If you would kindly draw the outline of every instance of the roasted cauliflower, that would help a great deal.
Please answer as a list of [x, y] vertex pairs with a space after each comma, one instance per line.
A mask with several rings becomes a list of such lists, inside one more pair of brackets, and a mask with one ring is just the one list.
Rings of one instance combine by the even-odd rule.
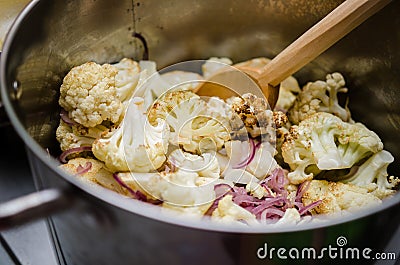
[[156, 124], [152, 125], [147, 122], [145, 111], [143, 106], [144, 102], [143, 98], [135, 97], [131, 101], [120, 127], [114, 131], [112, 135], [106, 138], [99, 138], [93, 143], [92, 150], [95, 157], [104, 162], [109, 170], [115, 171], [151, 172], [161, 167], [166, 159], [166, 154], [168, 146], [169, 128], [165, 121], [160, 119], [156, 119]]
[[178, 146], [182, 146], [185, 151], [196, 153], [200, 153], [204, 150], [217, 150], [221, 149], [225, 142], [230, 139], [229, 128], [224, 127], [225, 122], [217, 119], [208, 114], [206, 106], [206, 102], [197, 95], [189, 91], [175, 91], [167, 93], [157, 101], [154, 104], [150, 109], [148, 114], [150, 123], [154, 123], [158, 119], [165, 120], [170, 127], [171, 131], [170, 143]]
[[69, 113], [69, 117], [74, 121], [86, 127], [94, 127], [106, 121], [118, 124], [124, 112], [124, 103], [130, 99], [139, 79], [139, 68], [137, 63], [129, 59], [124, 59], [115, 65], [105, 64], [101, 65], [94, 62], [89, 62], [73, 68], [65, 77], [60, 88], [60, 92], [59, 105]]
[[318, 112], [327, 112], [335, 115], [347, 122], [351, 120], [350, 113], [346, 106], [345, 109], [339, 105], [338, 98], [338, 93], [346, 93], [348, 88], [345, 88], [345, 81], [343, 77], [340, 73], [333, 73], [326, 76], [326, 81], [309, 82], [301, 91], [298, 95], [293, 105], [288, 112], [288, 117], [291, 123], [298, 124], [309, 116]]
[[318, 214], [324, 214], [339, 213], [344, 210], [347, 211], [351, 211], [358, 210], [364, 207], [380, 205], [381, 201], [378, 197], [368, 191], [368, 189], [351, 184], [346, 184], [338, 182], [329, 182], [325, 180], [312, 180], [309, 185], [302, 198], [302, 202], [306, 205], [319, 201], [323, 201], [315, 207], [312, 211]]
[[354, 164], [367, 157], [383, 149], [383, 145], [379, 137], [373, 132], [360, 123], [353, 124], [344, 122], [339, 118], [330, 113], [320, 112], [305, 119], [297, 126], [292, 126], [289, 134], [282, 145], [282, 155], [285, 161], [290, 167], [292, 171], [289, 175], [290, 182], [294, 184], [299, 184], [307, 180], [311, 180], [314, 174], [317, 174], [323, 170], [351, 168]]

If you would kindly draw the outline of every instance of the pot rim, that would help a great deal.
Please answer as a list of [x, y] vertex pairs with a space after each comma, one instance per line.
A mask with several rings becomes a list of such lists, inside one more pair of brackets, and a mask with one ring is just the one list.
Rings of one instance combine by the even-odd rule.
[[250, 226], [218, 223], [210, 220], [194, 220], [187, 217], [181, 217], [168, 214], [164, 214], [160, 212], [161, 207], [142, 202], [135, 200], [128, 200], [123, 196], [114, 192], [101, 187], [95, 187], [84, 182], [70, 175], [58, 167], [59, 163], [55, 158], [49, 157], [47, 153], [29, 134], [19, 119], [13, 107], [7, 87], [6, 73], [8, 60], [13, 41], [23, 21], [32, 14], [33, 10], [41, 0], [33, 0], [25, 7], [15, 20], [6, 36], [3, 46], [0, 63], [0, 82], [1, 96], [4, 106], [12, 125], [25, 144], [34, 155], [43, 163], [58, 175], [75, 187], [106, 203], [129, 212], [149, 218], [153, 220], [183, 227], [218, 232], [252, 234], [260, 233], [271, 234], [289, 232], [296, 232], [327, 227], [341, 224], [363, 218], [380, 212], [396, 205], [400, 203], [400, 192], [385, 200], [380, 205], [355, 212], [344, 216], [330, 217], [325, 218], [320, 222], [313, 222], [297, 225], [283, 225], [272, 227], [269, 225], [262, 225]]

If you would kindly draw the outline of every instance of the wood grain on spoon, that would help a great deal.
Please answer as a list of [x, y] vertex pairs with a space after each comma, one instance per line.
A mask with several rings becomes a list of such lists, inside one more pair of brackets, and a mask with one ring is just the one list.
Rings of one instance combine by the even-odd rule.
[[[272, 108], [274, 107], [278, 97], [279, 89], [279, 84], [285, 79], [296, 72], [330, 47], [371, 16], [388, 4], [392, 0], [347, 0], [336, 8], [320, 21], [308, 30], [263, 67], [259, 68], [252, 67], [245, 64], [241, 64], [233, 65], [239, 70], [244, 72], [252, 78], [261, 90]], [[223, 71], [212, 76], [210, 80], [218, 80], [219, 84], [208, 82], [200, 84], [196, 92], [201, 95], [214, 96], [218, 96], [222, 98], [226, 98], [235, 94], [231, 91], [243, 90], [248, 85], [247, 81], [232, 83], [230, 73], [238, 74], [230, 68], [228, 68]]]

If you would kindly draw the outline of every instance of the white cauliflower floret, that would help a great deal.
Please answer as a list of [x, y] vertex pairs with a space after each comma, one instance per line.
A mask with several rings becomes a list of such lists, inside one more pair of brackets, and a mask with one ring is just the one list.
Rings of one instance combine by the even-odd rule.
[[229, 129], [225, 128], [222, 122], [209, 116], [207, 112], [206, 102], [202, 100], [199, 96], [189, 91], [174, 91], [166, 94], [153, 104], [149, 111], [149, 121], [153, 123], [159, 118], [165, 120], [170, 127], [171, 131], [170, 143], [178, 146], [182, 146], [185, 151], [196, 153], [202, 153], [202, 151], [213, 151], [220, 150], [226, 141], [230, 139]]
[[156, 68], [156, 63], [152, 61], [140, 61], [139, 64], [141, 68], [140, 79], [139, 83], [138, 88], [135, 92], [135, 96], [143, 97], [145, 100], [145, 108], [148, 109], [154, 102], [156, 100], [165, 93], [178, 90], [192, 90], [198, 86], [198, 81], [205, 79], [196, 73], [183, 71], [173, 71], [165, 73], [160, 75]]
[[60, 94], [59, 103], [69, 114], [70, 118], [76, 122], [86, 127], [93, 127], [100, 124], [104, 121], [110, 121], [114, 123], [118, 123], [124, 111], [123, 103], [131, 98], [138, 81], [139, 68], [136, 62], [126, 58], [114, 65], [106, 64], [100, 65], [94, 62], [89, 62], [71, 69], [69, 73], [66, 75], [60, 88]]
[[310, 82], [306, 85], [298, 95], [296, 100], [288, 113], [289, 120], [294, 124], [297, 124], [309, 116], [318, 112], [327, 112], [335, 115], [347, 122], [351, 120], [350, 113], [348, 109], [340, 106], [338, 100], [338, 93], [346, 93], [348, 88], [345, 88], [345, 81], [343, 77], [340, 73], [333, 73], [326, 76], [326, 82], [322, 81]]
[[115, 77], [115, 87], [117, 91], [118, 99], [126, 105], [128, 104], [130, 99], [133, 97], [133, 93], [138, 85], [140, 74], [141, 69], [138, 63], [130, 59], [125, 58], [116, 64], [112, 64], [118, 71]]
[[369, 193], [368, 189], [360, 187], [350, 184], [346, 184], [338, 182], [329, 182], [325, 180], [311, 180], [309, 187], [305, 192], [302, 198], [302, 201], [306, 206], [317, 201], [323, 201], [310, 211], [313, 213], [326, 214], [337, 213], [344, 210], [349, 211], [359, 210], [361, 208], [375, 206], [380, 204], [381, 200], [373, 194]]
[[285, 212], [283, 217], [277, 221], [274, 225], [295, 225], [301, 221], [301, 217], [300, 214], [297, 209], [293, 208], [287, 208]]
[[115, 181], [111, 172], [106, 169], [104, 164], [100, 161], [94, 159], [84, 158], [75, 158], [69, 160], [67, 164], [60, 165], [60, 168], [82, 180], [87, 181], [92, 184], [96, 184], [121, 194], [125, 195], [129, 195], [127, 191], [122, 188], [120, 184]]
[[220, 70], [230, 65], [232, 65], [233, 62], [228, 58], [223, 57], [221, 58], [215, 57], [211, 57], [202, 65], [202, 69], [203, 75], [206, 79], [210, 77], [216, 73]]
[[102, 125], [98, 125], [94, 127], [90, 127], [88, 128], [78, 124], [74, 125], [70, 125], [66, 123], [62, 120], [60, 120], [60, 123], [56, 131], [56, 138], [60, 144], [60, 147], [63, 152], [72, 148], [76, 148], [84, 146], [91, 146], [96, 139], [101, 137], [109, 132], [109, 128]]
[[393, 188], [400, 183], [400, 179], [392, 176], [388, 178], [387, 168], [389, 164], [393, 162], [394, 158], [388, 151], [382, 150], [372, 156], [360, 166], [358, 168], [355, 174], [349, 177], [343, 179], [339, 179], [340, 181], [345, 183], [349, 183], [372, 190], [375, 195], [380, 198], [383, 198], [392, 194], [396, 192]]
[[167, 173], [165, 172], [152, 176], [149, 181], [145, 185], [145, 189], [148, 193], [164, 202], [164, 203], [179, 206], [189, 207], [190, 206], [200, 206], [212, 202], [215, 198], [214, 186], [213, 183], [218, 179], [201, 177], [196, 172], [189, 172], [177, 169], [177, 171]]
[[295, 101], [297, 97], [297, 94], [301, 91], [298, 83], [297, 79], [291, 76], [280, 83], [279, 94], [274, 110], [279, 111], [281, 111], [285, 113], [291, 108]]
[[220, 178], [220, 169], [218, 161], [215, 155], [211, 153], [203, 153], [201, 156], [192, 154], [185, 152], [180, 149], [176, 149], [169, 155], [168, 160], [169, 164], [171, 165], [171, 169], [176, 169], [177, 167], [180, 171], [187, 172], [193, 172], [197, 173], [200, 177], [211, 178]]
[[225, 169], [226, 173], [223, 174], [229, 174], [230, 169], [242, 169], [247, 171], [259, 179], [263, 179], [279, 166], [274, 158], [276, 151], [274, 147], [270, 143], [266, 142], [259, 143], [255, 143], [253, 139], [248, 140], [250, 141], [229, 141], [225, 143], [225, 146], [227, 154], [230, 159], [228, 169]]
[[124, 171], [149, 172], [160, 168], [166, 159], [165, 153], [168, 147], [168, 141], [169, 129], [167, 124], [162, 120], [156, 120], [157, 124], [153, 126], [147, 122], [145, 111], [143, 108], [143, 98], [134, 97], [129, 105], [120, 127], [108, 138], [96, 140], [93, 144], [92, 150], [94, 155], [100, 160], [105, 162], [106, 166], [113, 171]]
[[288, 177], [292, 184], [299, 184], [307, 180], [311, 180], [314, 174], [317, 174], [323, 170], [342, 169], [349, 168], [362, 159], [383, 149], [383, 145], [379, 137], [372, 131], [366, 128], [363, 124], [359, 123], [352, 124], [344, 122], [338, 117], [328, 113], [322, 112], [313, 115], [304, 120], [297, 126], [292, 126], [290, 132], [282, 146], [282, 155], [285, 161], [293, 171], [289, 173]]
[[244, 222], [247, 224], [257, 224], [258, 222], [255, 215], [236, 204], [232, 200], [232, 195], [227, 195], [219, 201], [218, 206], [213, 212], [211, 218], [213, 221], [231, 223], [240, 223]]

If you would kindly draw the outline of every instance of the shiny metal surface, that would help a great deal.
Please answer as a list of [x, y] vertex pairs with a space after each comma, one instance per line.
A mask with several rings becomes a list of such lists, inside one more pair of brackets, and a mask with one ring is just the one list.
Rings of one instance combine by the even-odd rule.
[[[91, 60], [99, 62], [115, 61], [125, 56], [139, 59], [143, 56], [144, 44], [132, 34], [140, 34], [146, 41], [150, 59], [157, 61], [161, 67], [186, 59], [204, 59], [211, 56], [228, 56], [238, 61], [258, 56], [273, 56], [341, 1], [277, 1], [273, 0], [229, 1], [161, 1], [52, 0], [37, 0], [32, 2], [11, 32], [5, 43], [0, 73], [5, 77], [2, 81], [2, 93], [11, 121], [28, 146], [34, 175], [42, 184], [40, 188], [76, 186], [83, 205], [52, 219], [65, 264], [125, 264], [127, 259], [148, 264], [158, 264], [162, 260], [169, 264], [203, 264], [211, 261], [226, 264], [265, 263], [256, 259], [255, 252], [265, 241], [279, 245], [300, 245], [325, 246], [339, 235], [345, 235], [353, 245], [364, 246], [373, 242], [375, 248], [382, 250], [392, 235], [379, 232], [384, 226], [387, 232], [397, 229], [399, 221], [399, 194], [379, 208], [382, 212], [371, 215], [372, 211], [357, 213], [350, 219], [340, 220], [328, 227], [319, 223], [302, 231], [275, 234], [272, 230], [221, 228], [205, 222], [197, 225], [203, 230], [193, 229], [197, 224], [176, 221], [180, 225], [169, 224], [175, 220], [162, 217], [157, 211], [134, 202], [128, 202], [110, 192], [96, 190], [80, 183], [56, 168], [55, 160], [49, 159], [43, 148], [49, 148], [54, 156], [59, 152], [53, 135], [59, 120], [57, 103], [59, 86], [65, 73], [73, 66]], [[399, 159], [400, 146], [397, 142], [400, 125], [400, 51], [399, 18], [396, 11], [400, 8], [400, 1], [394, 1], [388, 6], [295, 75], [301, 83], [323, 77], [327, 72], [340, 71], [346, 77], [350, 91], [350, 107], [353, 111], [353, 118], [362, 121], [381, 135], [386, 147]], [[399, 162], [389, 170], [399, 176]]]

